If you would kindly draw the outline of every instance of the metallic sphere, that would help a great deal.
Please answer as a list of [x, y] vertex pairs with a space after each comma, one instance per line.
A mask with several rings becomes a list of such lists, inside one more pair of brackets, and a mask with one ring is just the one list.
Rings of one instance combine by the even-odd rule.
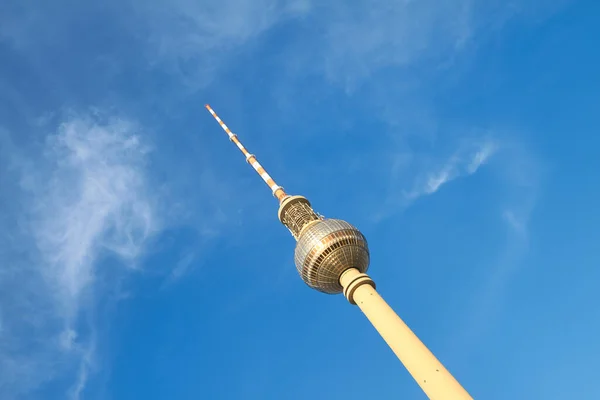
[[367, 271], [369, 264], [369, 252], [366, 239], [360, 231], [345, 221], [333, 219], [327, 219], [314, 222], [306, 226], [300, 234], [295, 251], [295, 260], [296, 266], [302, 278], [308, 286], [325, 293], [332, 294], [341, 293], [343, 289], [339, 281], [341, 274], [349, 268], [356, 268], [363, 273]]

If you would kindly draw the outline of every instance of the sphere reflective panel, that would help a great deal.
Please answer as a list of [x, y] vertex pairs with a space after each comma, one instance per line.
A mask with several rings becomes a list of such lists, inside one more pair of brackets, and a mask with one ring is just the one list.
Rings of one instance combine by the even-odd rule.
[[369, 265], [369, 253], [367, 241], [363, 234], [353, 226], [345, 221], [334, 219], [326, 219], [314, 223], [306, 227], [299, 237], [295, 251], [295, 263], [301, 277], [308, 286], [325, 293], [331, 294], [342, 293], [342, 287], [338, 279], [347, 268], [356, 268], [361, 272], [366, 272]]

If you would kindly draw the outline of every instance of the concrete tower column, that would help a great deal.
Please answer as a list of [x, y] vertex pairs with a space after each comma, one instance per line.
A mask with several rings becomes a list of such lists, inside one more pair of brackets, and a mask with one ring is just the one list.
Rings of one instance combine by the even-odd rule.
[[466, 400], [473, 399], [450, 373], [376, 291], [374, 282], [368, 275], [355, 268], [350, 268], [341, 275], [340, 280], [344, 294], [350, 303], [358, 306], [429, 398], [433, 400]]

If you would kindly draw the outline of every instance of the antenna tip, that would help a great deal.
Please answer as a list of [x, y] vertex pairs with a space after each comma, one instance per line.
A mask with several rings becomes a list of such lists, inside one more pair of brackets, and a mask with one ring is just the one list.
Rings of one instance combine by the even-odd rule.
[[211, 108], [209, 104], [205, 104], [205, 108], [210, 109]]

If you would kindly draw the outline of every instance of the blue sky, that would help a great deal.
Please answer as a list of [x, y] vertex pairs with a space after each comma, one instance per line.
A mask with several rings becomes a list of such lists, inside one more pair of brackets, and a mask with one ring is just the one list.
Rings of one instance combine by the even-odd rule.
[[2, 399], [188, 399], [425, 398], [359, 310], [340, 296], [329, 296], [310, 290], [299, 278], [293, 264], [293, 239], [276, 219], [276, 201], [203, 107], [209, 102], [286, 191], [307, 196], [322, 215], [349, 220], [366, 234], [372, 253], [371, 273], [384, 297], [477, 399], [600, 399], [594, 356], [600, 352], [600, 313], [598, 237], [599, 172], [600, 58], [597, 48], [599, 4], [592, 1], [489, 1], [453, 0], [327, 2], [259, 0], [139, 0], [91, 2], [7, 0], [0, 5], [0, 393]]

